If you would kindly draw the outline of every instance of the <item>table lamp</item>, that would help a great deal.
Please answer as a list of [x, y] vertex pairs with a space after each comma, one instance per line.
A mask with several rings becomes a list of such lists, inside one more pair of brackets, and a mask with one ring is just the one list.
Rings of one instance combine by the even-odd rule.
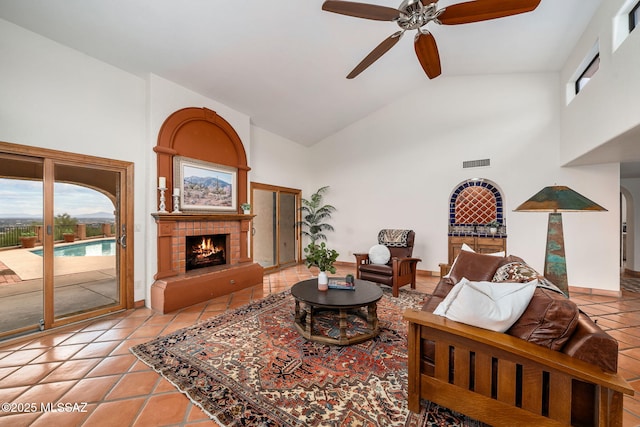
[[547, 238], [544, 271], [544, 276], [552, 282], [568, 296], [569, 295], [564, 245], [562, 219], [561, 212], [606, 211], [608, 210], [566, 186], [547, 186], [519, 206], [513, 211], [522, 212], [549, 212]]

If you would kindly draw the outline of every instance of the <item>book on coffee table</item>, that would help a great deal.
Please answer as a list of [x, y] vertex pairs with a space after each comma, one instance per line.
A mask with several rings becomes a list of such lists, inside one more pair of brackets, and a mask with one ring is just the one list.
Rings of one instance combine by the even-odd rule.
[[331, 289], [350, 290], [355, 290], [355, 284], [353, 283], [349, 283], [344, 280], [330, 279], [328, 283], [328, 287]]

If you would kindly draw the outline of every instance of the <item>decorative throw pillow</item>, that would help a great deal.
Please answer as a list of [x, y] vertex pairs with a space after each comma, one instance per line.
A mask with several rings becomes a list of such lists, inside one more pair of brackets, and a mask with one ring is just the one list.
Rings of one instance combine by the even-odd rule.
[[539, 277], [539, 273], [524, 262], [512, 262], [501, 266], [496, 271], [492, 280], [494, 282], [517, 282], [522, 283], [531, 281]]
[[456, 284], [446, 297], [436, 308], [433, 313], [459, 322], [499, 332], [505, 332], [517, 321], [527, 308], [536, 288], [537, 280], [526, 283], [504, 283], [498, 284], [486, 281], [474, 282], [464, 278]]
[[390, 259], [390, 252], [388, 248], [384, 245], [379, 244], [371, 247], [369, 251], [369, 259], [372, 264], [379, 264], [383, 265], [388, 263]]
[[455, 264], [449, 273], [449, 277], [456, 283], [460, 281], [463, 277], [473, 281], [490, 281], [493, 277], [497, 269], [503, 262], [503, 257], [474, 253], [476, 252], [461, 251], [456, 260]]
[[[463, 243], [461, 247], [461, 251], [465, 251], [475, 253], [475, 251], [469, 246], [465, 243]], [[506, 252], [502, 251], [488, 254], [485, 255], [497, 256], [498, 257], [504, 257]], [[453, 270], [454, 267], [458, 259], [458, 257], [456, 257], [453, 262], [449, 271]], [[450, 273], [449, 273], [442, 277], [450, 277]]]
[[492, 280], [494, 282], [527, 282], [536, 278], [538, 279], [538, 287], [542, 287], [566, 296], [567, 295], [554, 284], [523, 261], [521, 260], [508, 262], [498, 268]]

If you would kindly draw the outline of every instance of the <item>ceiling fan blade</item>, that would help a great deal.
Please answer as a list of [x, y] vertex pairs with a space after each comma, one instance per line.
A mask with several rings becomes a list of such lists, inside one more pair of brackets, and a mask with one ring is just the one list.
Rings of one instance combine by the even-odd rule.
[[433, 79], [441, 74], [441, 64], [437, 46], [434, 36], [430, 33], [424, 33], [418, 32], [416, 35], [414, 45], [416, 54], [423, 69], [429, 78]]
[[374, 20], [385, 21], [392, 21], [399, 17], [399, 10], [388, 7], [363, 3], [335, 0], [326, 0], [322, 6], [322, 10], [355, 17]]
[[462, 24], [494, 19], [534, 11], [542, 0], [477, 0], [464, 3], [455, 4], [447, 7], [438, 17], [438, 21], [443, 24], [448, 25]]
[[403, 35], [404, 31], [398, 31], [393, 34], [383, 41], [366, 56], [347, 76], [347, 79], [353, 79], [377, 60], [397, 43]]

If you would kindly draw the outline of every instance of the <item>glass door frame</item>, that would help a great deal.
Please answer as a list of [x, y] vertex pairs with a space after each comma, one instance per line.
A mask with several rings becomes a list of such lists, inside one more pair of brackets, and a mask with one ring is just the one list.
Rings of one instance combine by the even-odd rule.
[[[44, 256], [43, 268], [44, 308], [43, 317], [45, 330], [121, 310], [134, 308], [134, 246], [133, 238], [134, 232], [133, 197], [134, 167], [133, 163], [105, 158], [9, 143], [0, 141], [0, 153], [42, 159], [43, 163], [43, 218], [44, 222], [43, 243]], [[118, 269], [118, 283], [120, 295], [120, 304], [97, 309], [56, 319], [54, 313], [53, 298], [54, 281], [53, 252], [54, 234], [47, 232], [54, 226], [53, 200], [54, 180], [54, 168], [55, 164], [63, 164], [107, 170], [118, 173], [120, 177], [118, 187], [119, 202], [114, 209], [118, 209], [116, 239], [126, 245], [126, 249], [120, 248], [117, 261]]]
[[[298, 224], [301, 219], [301, 214], [300, 210], [302, 190], [298, 189], [290, 188], [255, 182], [250, 182], [251, 205], [253, 210], [254, 204], [254, 190], [270, 191], [276, 193], [276, 210], [275, 215], [276, 219], [276, 229], [274, 235], [275, 240], [274, 245], [276, 252], [274, 257], [275, 263], [273, 266], [265, 267], [264, 270], [269, 271], [277, 270], [283, 267], [280, 263], [280, 256], [279, 252], [280, 244], [280, 193], [286, 193], [295, 195], [295, 223]], [[294, 264], [302, 263], [301, 232], [300, 227], [296, 226], [295, 233], [296, 247]], [[253, 227], [251, 241], [251, 253], [253, 258], [254, 252], [254, 241], [255, 229]]]

